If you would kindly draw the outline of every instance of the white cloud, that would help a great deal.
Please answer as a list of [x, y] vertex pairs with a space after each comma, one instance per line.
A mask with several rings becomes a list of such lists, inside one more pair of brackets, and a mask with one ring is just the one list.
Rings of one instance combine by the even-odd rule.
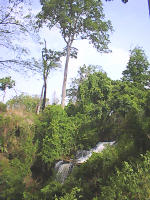
[[91, 44], [87, 43], [89, 42], [85, 40], [86, 41], [77, 41], [79, 42], [74, 45], [79, 49], [78, 57], [77, 60], [73, 59], [70, 60], [69, 67], [69, 77], [73, 77], [76, 75], [78, 68], [84, 64], [89, 65], [89, 64], [98, 65], [102, 66], [103, 70], [107, 73], [110, 78], [115, 79], [120, 79], [122, 72], [125, 68], [129, 58], [129, 52], [123, 49], [115, 47], [111, 47], [112, 53], [105, 54], [101, 54], [96, 51], [97, 50], [93, 48]]
[[121, 76], [122, 72], [125, 68], [129, 59], [129, 52], [125, 50], [120, 48], [112, 47], [112, 53], [111, 53], [107, 55], [103, 55], [105, 54], [99, 56], [99, 59], [100, 63], [105, 71], [106, 71], [109, 77], [113, 79], [119, 79]]

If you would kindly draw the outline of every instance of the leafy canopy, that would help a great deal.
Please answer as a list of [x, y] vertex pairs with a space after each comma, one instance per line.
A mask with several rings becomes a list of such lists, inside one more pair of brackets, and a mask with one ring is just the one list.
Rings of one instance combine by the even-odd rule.
[[1, 78], [0, 81], [0, 90], [5, 91], [7, 87], [9, 89], [10, 89], [14, 87], [15, 85], [15, 81], [10, 78], [12, 77], [4, 77], [6, 78]]
[[67, 43], [76, 39], [88, 39], [99, 52], [104, 52], [102, 51], [108, 52], [109, 35], [107, 31], [112, 30], [112, 27], [110, 21], [105, 21], [105, 16], [103, 12], [102, 3], [101, 1], [89, 0], [72, 0], [74, 1], [66, 0], [65, 1], [59, 0], [41, 0], [42, 7], [42, 11], [38, 14], [38, 23], [39, 27], [41, 27], [43, 23], [47, 23], [47, 27], [51, 28], [56, 25], [59, 28], [62, 35], [66, 43]]
[[128, 62], [126, 70], [124, 70], [122, 74], [123, 74], [123, 81], [129, 81], [142, 86], [148, 86], [149, 84], [149, 65], [150, 65], [148, 61], [147, 57], [144, 51], [141, 47], [135, 47], [134, 49], [130, 51], [130, 55], [129, 62]]
[[69, 102], [74, 102], [74, 103], [79, 99], [77, 98], [79, 86], [86, 80], [88, 79], [88, 75], [89, 76], [95, 72], [99, 71], [103, 71], [102, 70], [100, 66], [92, 65], [87, 65], [89, 66], [84, 65], [80, 67], [78, 71], [77, 77], [73, 79], [72, 80], [71, 84], [69, 89], [67, 89], [67, 95], [69, 99]]

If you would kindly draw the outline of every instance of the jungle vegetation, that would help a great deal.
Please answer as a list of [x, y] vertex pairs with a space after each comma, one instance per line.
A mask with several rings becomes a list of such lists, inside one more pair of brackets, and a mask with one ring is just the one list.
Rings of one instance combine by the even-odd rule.
[[[0, 200], [7, 200], [122, 200], [146, 200], [150, 199], [150, 63], [143, 47], [136, 46], [129, 51], [129, 59], [125, 69], [122, 73], [122, 77], [118, 80], [112, 80], [100, 66], [90, 65], [84, 65], [79, 68], [77, 76], [72, 81], [69, 89], [65, 90], [65, 95], [68, 99], [68, 103], [65, 106], [63, 97], [63, 105], [55, 101], [50, 105], [46, 97], [47, 79], [51, 70], [60, 65], [60, 56], [66, 56], [66, 62], [65, 66], [67, 69], [70, 56], [77, 57], [77, 49], [73, 48], [72, 43], [76, 38], [83, 39], [87, 38], [99, 52], [108, 51], [109, 35], [113, 29], [110, 21], [105, 20], [101, 1], [89, 0], [73, 0], [73, 4], [68, 0], [64, 1], [60, 0], [41, 0], [42, 10], [36, 17], [35, 27], [31, 27], [38, 29], [45, 24], [50, 28], [55, 25], [59, 28], [66, 45], [63, 51], [53, 51], [46, 48], [46, 41], [42, 54], [42, 59], [40, 71], [43, 78], [43, 90], [40, 97], [22, 94], [14, 97], [6, 102], [0, 102]], [[24, 2], [20, 0], [9, 0], [7, 10], [0, 9], [0, 14], [3, 12], [1, 16], [0, 29], [3, 45], [14, 50], [15, 46], [11, 37], [16, 31], [22, 34], [29, 31], [25, 25], [15, 17], [13, 9], [21, 5]], [[63, 160], [69, 161], [74, 159], [78, 150], [89, 150], [95, 146], [99, 141], [115, 141], [115, 145], [109, 146], [100, 153], [94, 153], [85, 163], [75, 166], [72, 171], [63, 184], [56, 180], [56, 174], [54, 168], [56, 161]], [[31, 60], [23, 60], [22, 56], [15, 59], [4, 60], [0, 61], [0, 66], [4, 66], [6, 69], [10, 68], [12, 63], [16, 63], [15, 67], [22, 63], [21, 68], [32, 69], [37, 70], [36, 63]], [[13, 89], [15, 82], [11, 77], [5, 77], [0, 79], [0, 90], [5, 97], [6, 89]], [[32, 21], [30, 16], [24, 16], [28, 23]]]

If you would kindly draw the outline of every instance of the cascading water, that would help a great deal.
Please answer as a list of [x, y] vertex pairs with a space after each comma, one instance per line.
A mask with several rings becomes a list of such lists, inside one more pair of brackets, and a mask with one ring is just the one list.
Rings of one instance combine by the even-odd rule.
[[70, 161], [70, 163], [64, 163], [60, 164], [60, 165], [57, 172], [56, 176], [56, 180], [60, 182], [60, 183], [64, 183], [65, 180], [69, 174], [72, 170], [73, 165]]
[[93, 152], [98, 153], [102, 151], [106, 146], [107, 145], [112, 145], [116, 142], [100, 142], [96, 145], [97, 146], [93, 148], [89, 151], [83, 150], [77, 152], [76, 157], [76, 163], [79, 164], [83, 163], [89, 159], [92, 155]]
[[60, 161], [58, 161], [55, 165], [56, 176], [56, 180], [60, 182], [60, 183], [64, 183], [64, 182], [67, 177], [71, 172], [75, 164], [81, 164], [85, 162], [91, 157], [93, 152], [98, 153], [102, 151], [107, 145], [112, 145], [116, 142], [115, 141], [111, 142], [100, 142], [96, 145], [97, 146], [88, 151], [84, 150], [77, 151], [75, 158], [75, 160], [71, 160], [70, 162]]

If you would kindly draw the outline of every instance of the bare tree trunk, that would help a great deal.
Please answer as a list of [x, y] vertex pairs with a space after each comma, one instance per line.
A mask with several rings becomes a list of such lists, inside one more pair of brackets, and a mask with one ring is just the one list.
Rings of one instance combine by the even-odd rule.
[[4, 102], [6, 94], [6, 90], [5, 88], [3, 98], [3, 102]]
[[44, 84], [43, 84], [40, 98], [39, 102], [36, 109], [36, 114], [39, 114], [41, 106], [43, 94], [44, 86]]
[[[39, 114], [40, 108], [42, 103], [42, 112], [44, 110], [46, 102], [46, 98], [47, 88], [47, 79], [48, 75], [47, 62], [47, 58], [45, 61], [44, 57], [43, 52], [42, 50], [42, 54], [43, 68], [44, 68], [43, 71], [43, 79], [44, 81], [41, 94], [40, 101], [37, 108], [37, 114]], [[46, 46], [46, 42], [44, 39], [45, 45], [45, 49], [47, 49]], [[43, 93], [44, 91], [44, 95], [43, 97]]]
[[65, 107], [65, 103], [66, 91], [67, 75], [68, 75], [68, 67], [70, 55], [71, 46], [72, 42], [68, 42], [67, 47], [67, 53], [65, 66], [64, 73], [64, 77], [62, 89], [62, 96], [61, 105], [63, 109]]
[[44, 93], [42, 105], [42, 112], [45, 108], [46, 103], [46, 99], [47, 87], [47, 80], [44, 80]]
[[148, 2], [149, 14], [150, 16], [150, 0], [148, 0]]

